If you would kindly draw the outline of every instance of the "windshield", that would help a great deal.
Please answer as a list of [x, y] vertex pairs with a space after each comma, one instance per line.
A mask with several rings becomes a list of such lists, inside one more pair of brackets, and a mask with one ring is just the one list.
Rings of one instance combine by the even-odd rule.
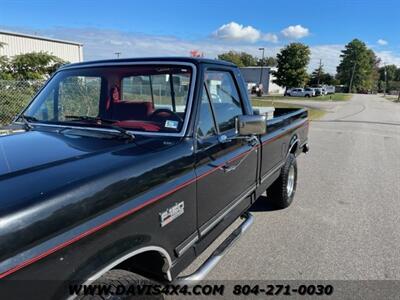
[[182, 130], [186, 118], [192, 74], [192, 70], [190, 66], [160, 65], [135, 66], [117, 66], [109, 67], [68, 69], [58, 72], [38, 95], [23, 114], [36, 122], [54, 124], [62, 124], [82, 126], [96, 126], [101, 127], [105, 123], [135, 131], [143, 132], [178, 133]]

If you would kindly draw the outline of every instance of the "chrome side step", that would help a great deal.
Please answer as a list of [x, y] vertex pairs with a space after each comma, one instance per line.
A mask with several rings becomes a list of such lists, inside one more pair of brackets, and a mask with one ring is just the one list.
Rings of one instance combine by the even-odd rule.
[[204, 263], [193, 273], [189, 275], [177, 278], [173, 283], [180, 284], [186, 284], [191, 285], [189, 283], [203, 280], [206, 276], [218, 263], [228, 251], [242, 235], [252, 224], [254, 220], [253, 215], [247, 212], [240, 217], [245, 219], [243, 223], [230, 234], [216, 249]]

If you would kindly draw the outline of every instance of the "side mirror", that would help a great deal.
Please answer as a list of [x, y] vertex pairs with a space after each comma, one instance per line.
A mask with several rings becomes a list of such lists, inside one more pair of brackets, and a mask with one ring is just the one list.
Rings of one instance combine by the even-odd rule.
[[266, 133], [267, 126], [266, 121], [267, 119], [265, 115], [241, 115], [237, 117], [236, 122], [236, 130], [240, 136], [262, 135]]

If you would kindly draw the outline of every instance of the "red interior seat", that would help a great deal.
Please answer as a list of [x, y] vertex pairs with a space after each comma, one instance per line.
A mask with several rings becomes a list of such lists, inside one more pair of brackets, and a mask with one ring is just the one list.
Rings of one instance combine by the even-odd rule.
[[140, 102], [126, 101], [120, 101], [112, 103], [112, 119], [117, 120], [147, 120], [148, 117], [154, 110], [152, 103], [147, 101]]

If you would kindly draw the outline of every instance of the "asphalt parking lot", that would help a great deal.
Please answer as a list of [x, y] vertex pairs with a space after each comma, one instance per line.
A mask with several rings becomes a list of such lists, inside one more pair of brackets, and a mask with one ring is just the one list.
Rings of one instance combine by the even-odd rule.
[[[249, 230], [212, 271], [206, 278], [210, 280], [257, 280], [324, 279], [329, 280], [348, 279], [400, 279], [400, 105], [374, 95], [356, 95], [349, 101], [330, 105], [327, 113], [322, 120], [311, 123], [309, 137], [311, 149], [309, 155], [302, 155], [298, 158], [299, 178], [295, 200], [290, 208], [277, 211], [272, 209], [265, 198], [259, 199], [252, 210], [255, 217], [255, 223]], [[210, 247], [185, 273], [195, 270], [211, 252]], [[226, 233], [219, 240], [223, 240]]]

